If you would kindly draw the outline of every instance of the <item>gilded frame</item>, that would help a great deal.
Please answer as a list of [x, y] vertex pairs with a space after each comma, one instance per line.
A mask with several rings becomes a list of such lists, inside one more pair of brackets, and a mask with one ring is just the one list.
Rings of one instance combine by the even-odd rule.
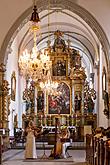
[[16, 75], [14, 70], [11, 76], [11, 100], [14, 101], [15, 101], [16, 95]]
[[[68, 86], [69, 90], [69, 99], [70, 97], [69, 101], [70, 105], [69, 109], [69, 113], [60, 113], [60, 115], [70, 115], [72, 112], [72, 93], [71, 82], [69, 81], [60, 81], [59, 84], [62, 83], [66, 84]], [[58, 113], [57, 112], [53, 114], [54, 113], [49, 113], [49, 96], [48, 98], [49, 94], [47, 92], [47, 108], [46, 106], [47, 110], [47, 114], [50, 115], [57, 115]]]
[[[52, 68], [52, 79], [55, 80], [63, 80], [61, 81], [65, 80], [68, 80], [68, 55], [64, 53], [58, 53], [60, 54], [54, 53], [51, 54]], [[65, 70], [66, 74], [64, 75], [59, 76], [61, 75], [55, 75], [57, 76], [53, 75], [53, 66], [59, 61], [64, 62], [65, 63], [65, 67], [66, 71]]]

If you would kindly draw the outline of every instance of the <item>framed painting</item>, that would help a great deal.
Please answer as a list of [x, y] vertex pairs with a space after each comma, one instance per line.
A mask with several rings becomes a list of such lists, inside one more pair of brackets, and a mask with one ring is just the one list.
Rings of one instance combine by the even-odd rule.
[[48, 95], [48, 114], [70, 114], [70, 101], [71, 103], [70, 98], [70, 89], [68, 85], [66, 83], [62, 82], [58, 85], [57, 92], [57, 94]]
[[14, 70], [11, 76], [11, 100], [15, 101], [16, 95], [16, 77], [15, 72]]
[[62, 58], [57, 58], [59, 57], [53, 59], [55, 60], [52, 62], [52, 75], [55, 76], [65, 76], [66, 78], [67, 72], [66, 74], [67, 68], [66, 70], [67, 65], [67, 61]]

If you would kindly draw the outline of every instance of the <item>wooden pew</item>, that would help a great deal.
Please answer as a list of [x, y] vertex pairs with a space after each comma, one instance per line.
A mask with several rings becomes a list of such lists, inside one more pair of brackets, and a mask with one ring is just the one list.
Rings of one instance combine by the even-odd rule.
[[91, 134], [86, 134], [86, 162], [89, 164], [93, 165], [93, 154], [94, 156], [92, 143], [93, 139], [93, 135]]
[[[86, 160], [87, 164], [92, 165], [110, 165], [110, 139], [109, 139], [105, 141], [101, 138], [97, 138], [92, 136], [94, 135], [88, 134], [86, 136]], [[92, 139], [92, 144], [91, 142]]]
[[104, 165], [104, 160], [105, 162], [104, 158], [105, 160], [105, 149], [104, 145], [105, 143], [102, 138], [101, 140], [100, 138], [99, 143], [99, 152], [98, 150], [99, 154], [99, 163], [98, 164], [100, 165]]
[[94, 143], [93, 141], [94, 147], [94, 152], [93, 150], [94, 154], [94, 165], [104, 165], [104, 158], [105, 152], [104, 143], [103, 139], [99, 138], [94, 138]]
[[106, 165], [104, 164], [105, 160], [105, 152], [104, 143], [103, 139], [98, 139], [100, 138], [93, 137], [93, 135], [88, 135], [87, 133], [86, 138], [86, 160], [89, 165]]
[[104, 165], [110, 165], [110, 139], [108, 139], [105, 143], [105, 147], [104, 145], [105, 149], [105, 156]]

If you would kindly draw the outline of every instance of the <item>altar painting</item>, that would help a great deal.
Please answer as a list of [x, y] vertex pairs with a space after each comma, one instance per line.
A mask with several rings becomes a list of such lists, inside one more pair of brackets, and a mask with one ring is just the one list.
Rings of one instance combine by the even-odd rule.
[[56, 60], [55, 61], [52, 65], [52, 68], [53, 76], [66, 76], [66, 60], [64, 60], [59, 58]]
[[56, 91], [54, 96], [54, 94], [52, 95], [48, 95], [48, 113], [51, 114], [70, 114], [70, 91], [69, 86], [65, 83], [63, 82], [59, 84], [57, 89], [57, 93]]

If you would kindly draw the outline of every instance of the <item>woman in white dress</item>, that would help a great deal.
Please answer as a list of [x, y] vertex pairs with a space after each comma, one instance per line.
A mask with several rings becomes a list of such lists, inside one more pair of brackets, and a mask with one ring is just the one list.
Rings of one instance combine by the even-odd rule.
[[35, 139], [35, 135], [34, 134], [35, 130], [33, 128], [33, 123], [31, 122], [29, 122], [28, 127], [26, 129], [27, 135], [26, 140], [25, 155], [25, 159], [30, 159], [37, 158], [36, 148]]
[[71, 145], [70, 141], [68, 142], [66, 142], [67, 141], [65, 140], [70, 138], [70, 132], [68, 128], [66, 127], [68, 126], [63, 126], [61, 132], [61, 137], [59, 137], [65, 141], [65, 142], [62, 142], [62, 156], [63, 158], [67, 158], [66, 153], [66, 151], [67, 147]]

